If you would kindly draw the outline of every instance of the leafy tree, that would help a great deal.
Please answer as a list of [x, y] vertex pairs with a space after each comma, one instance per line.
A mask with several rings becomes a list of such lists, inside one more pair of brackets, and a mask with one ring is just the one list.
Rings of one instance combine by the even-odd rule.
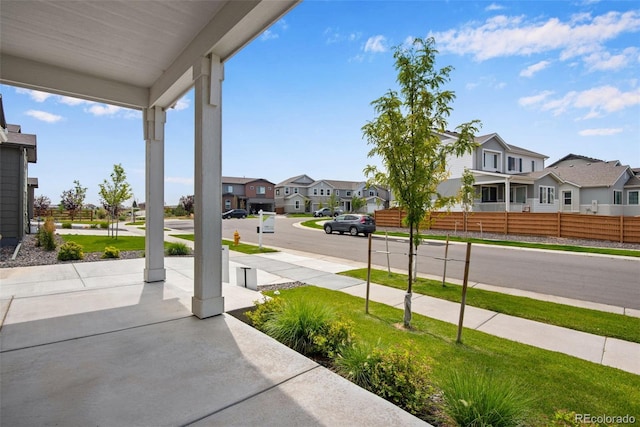
[[356, 196], [353, 196], [351, 200], [351, 205], [352, 211], [357, 213], [364, 207], [366, 202], [365, 198]]
[[194, 195], [188, 195], [186, 196], [181, 196], [179, 203], [184, 209], [187, 214], [189, 214], [193, 213], [194, 209]]
[[398, 73], [397, 80], [399, 91], [390, 90], [383, 96], [372, 102], [377, 117], [362, 127], [363, 133], [372, 149], [368, 153], [369, 157], [380, 157], [385, 170], [370, 165], [363, 169], [371, 184], [382, 185], [392, 190], [400, 207], [406, 211], [406, 220], [409, 230], [408, 282], [404, 305], [404, 326], [410, 328], [413, 274], [414, 240], [420, 224], [428, 212], [453, 204], [455, 197], [443, 197], [437, 191], [437, 187], [447, 176], [447, 156], [459, 156], [472, 151], [475, 146], [474, 135], [480, 124], [477, 120], [462, 124], [456, 128], [457, 138], [455, 142], [444, 143], [440, 136], [447, 128], [447, 118], [453, 109], [450, 105], [455, 98], [454, 92], [441, 89], [443, 85], [450, 80], [451, 66], [435, 69], [436, 51], [434, 47], [435, 40], [430, 38], [425, 41], [417, 38], [409, 48], [397, 47], [394, 52], [395, 66]]
[[474, 200], [475, 194], [475, 190], [474, 186], [475, 182], [475, 177], [468, 168], [465, 168], [461, 180], [462, 185], [459, 192], [459, 196], [463, 211], [463, 223], [464, 232], [467, 233], [467, 224], [469, 212], [473, 209]]
[[339, 202], [338, 196], [333, 191], [329, 196], [327, 200], [327, 207], [329, 207], [331, 211], [331, 215], [334, 215], [335, 210], [338, 206]]
[[51, 204], [51, 200], [46, 196], [41, 195], [35, 198], [33, 208], [34, 206], [34, 212], [36, 216], [40, 217], [46, 214], [50, 208]]
[[[105, 179], [102, 184], [99, 184], [99, 193], [103, 206], [109, 213], [111, 221], [111, 235], [114, 236], [113, 231], [113, 222], [117, 223], [115, 228], [117, 231], [117, 224], [119, 221], [119, 215], [121, 208], [121, 204], [133, 196], [130, 185], [126, 182], [126, 174], [120, 163], [113, 166], [113, 171], [111, 174], [111, 182], [109, 182]], [[117, 239], [117, 234], [115, 236]]]
[[86, 194], [87, 188], [81, 186], [79, 180], [74, 180], [74, 188], [67, 190], [63, 191], [61, 198], [61, 205], [64, 209], [68, 211], [72, 221], [73, 221], [76, 214], [82, 209]]

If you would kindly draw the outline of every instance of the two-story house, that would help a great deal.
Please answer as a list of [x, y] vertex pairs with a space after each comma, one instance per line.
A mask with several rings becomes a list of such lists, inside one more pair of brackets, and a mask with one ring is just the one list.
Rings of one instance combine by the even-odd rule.
[[230, 177], [222, 176], [222, 208], [224, 212], [231, 209], [245, 209], [251, 213], [256, 213], [261, 210], [271, 212], [275, 210], [275, 205], [274, 194], [275, 184], [265, 179], [260, 178]]
[[390, 192], [380, 187], [368, 187], [364, 181], [315, 180], [307, 175], [300, 175], [288, 179], [276, 185], [275, 195], [276, 211], [283, 213], [295, 213], [310, 212], [328, 206], [333, 199], [339, 208], [346, 212], [353, 211], [352, 201], [354, 197], [363, 199], [363, 206], [357, 211], [371, 213], [376, 210], [388, 207]]
[[[604, 161], [583, 156], [571, 154], [546, 167], [544, 163], [548, 156], [506, 143], [497, 133], [476, 137], [477, 147], [473, 152], [460, 157], [452, 157], [448, 159], [450, 178], [438, 186], [439, 193], [446, 195], [457, 195], [461, 187], [461, 177], [465, 169], [470, 170], [475, 179], [475, 190], [474, 211], [539, 212], [568, 212], [607, 215], [640, 215], [639, 197], [640, 179], [629, 166], [622, 165], [619, 161]], [[454, 132], [447, 132], [440, 135], [442, 142], [453, 141], [458, 137]], [[461, 205], [453, 209], [460, 210]]]
[[0, 207], [0, 246], [15, 245], [30, 231], [30, 220], [33, 216], [33, 208], [34, 190], [37, 186], [37, 179], [28, 177], [28, 163], [35, 163], [37, 159], [36, 140], [36, 135], [22, 133], [21, 126], [6, 123], [2, 99], [0, 95]]
[[[474, 151], [459, 157], [452, 156], [448, 160], [450, 178], [441, 184], [437, 190], [443, 195], [456, 195], [461, 188], [461, 178], [465, 169], [471, 170], [475, 178], [476, 197], [473, 209], [477, 211], [533, 211], [535, 206], [536, 211], [557, 211], [557, 203], [554, 194], [547, 194], [541, 203], [538, 196], [544, 183], [537, 183], [535, 178], [528, 174], [543, 170], [545, 161], [548, 156], [506, 143], [497, 133], [487, 135], [476, 137], [477, 147]], [[444, 143], [452, 142], [459, 136], [453, 132], [446, 132], [440, 136]]]

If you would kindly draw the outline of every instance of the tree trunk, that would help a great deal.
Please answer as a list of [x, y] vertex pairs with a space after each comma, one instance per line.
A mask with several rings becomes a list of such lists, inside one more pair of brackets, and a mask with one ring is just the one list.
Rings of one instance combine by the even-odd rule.
[[407, 291], [405, 295], [404, 302], [404, 328], [410, 328], [410, 324], [412, 315], [411, 310], [411, 304], [413, 277], [413, 259], [414, 255], [413, 250], [414, 226], [412, 222], [410, 222], [410, 238], [409, 243], [410, 249], [409, 253], [408, 274], [408, 286]]

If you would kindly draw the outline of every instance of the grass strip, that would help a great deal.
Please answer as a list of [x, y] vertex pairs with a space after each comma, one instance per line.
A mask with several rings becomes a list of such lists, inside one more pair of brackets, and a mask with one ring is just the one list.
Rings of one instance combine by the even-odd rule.
[[[279, 252], [275, 249], [266, 247], [261, 248], [257, 245], [242, 243], [235, 245], [233, 241], [225, 239], [222, 239], [222, 245], [228, 245], [230, 250], [231, 250], [247, 254], [255, 254], [266, 253]], [[186, 240], [195, 241], [195, 234], [176, 234], [170, 236], [174, 237], [181, 238]]]
[[[544, 323], [568, 328], [601, 336], [611, 337], [633, 342], [640, 343], [640, 318], [626, 316], [618, 314], [571, 306], [473, 288], [468, 288], [466, 300], [467, 305]], [[419, 278], [413, 285], [413, 291], [417, 293], [454, 302], [461, 302], [461, 286], [448, 283], [443, 287], [441, 281]], [[405, 290], [407, 286], [407, 278], [405, 274], [393, 273], [389, 275], [387, 271], [371, 269], [371, 282], [398, 289]], [[367, 276], [367, 268], [347, 271], [338, 274], [365, 280]]]
[[522, 390], [532, 401], [530, 409], [534, 420], [540, 420], [535, 425], [547, 425], [558, 408], [585, 414], [640, 414], [640, 376], [572, 357], [503, 339], [470, 329], [463, 330], [462, 344], [455, 344], [457, 326], [414, 313], [411, 330], [407, 331], [397, 326], [402, 324], [403, 314], [401, 310], [386, 305], [373, 302], [369, 304], [369, 315], [364, 314], [364, 300], [340, 292], [314, 287], [302, 287], [288, 290], [280, 290], [280, 297], [290, 300], [303, 299], [320, 302], [332, 307], [344, 319], [351, 321], [358, 341], [374, 346], [406, 348], [418, 356], [429, 358], [432, 362], [431, 380], [437, 385], [441, 385], [451, 371], [466, 371], [487, 373], [498, 380], [508, 381], [514, 379], [522, 386]]
[[105, 235], [90, 235], [64, 234], [60, 235], [66, 243], [72, 241], [82, 246], [85, 253], [98, 252], [104, 252], [105, 246], [111, 246], [115, 247], [121, 251], [141, 251], [145, 250], [145, 236], [120, 236], [116, 239], [106, 235], [106, 229], [105, 231]]
[[[469, 242], [490, 245], [538, 249], [573, 252], [635, 257], [640, 257], [640, 251], [627, 249], [607, 248], [583, 246], [553, 244], [504, 240], [498, 240], [471, 238], [467, 238], [456, 236], [450, 236], [449, 240], [455, 242]], [[323, 229], [322, 225], [318, 224], [319, 221], [328, 220], [326, 219], [315, 219], [302, 222], [302, 225], [310, 228]], [[446, 236], [422, 234], [420, 237], [426, 240], [446, 240]], [[402, 232], [388, 231], [387, 235], [391, 237], [397, 237], [408, 238], [410, 234]], [[374, 235], [385, 236], [385, 231], [376, 231]]]

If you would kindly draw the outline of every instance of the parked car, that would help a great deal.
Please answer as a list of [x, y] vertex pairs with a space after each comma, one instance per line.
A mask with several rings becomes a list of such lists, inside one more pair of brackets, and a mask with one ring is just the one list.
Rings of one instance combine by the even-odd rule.
[[248, 216], [248, 212], [244, 209], [232, 209], [222, 214], [222, 219], [235, 218], [245, 218]]
[[344, 213], [344, 211], [340, 208], [335, 207], [333, 211], [333, 216], [330, 208], [325, 208], [314, 211], [314, 217], [335, 216], [337, 216]]
[[339, 215], [332, 220], [328, 221], [324, 224], [324, 229], [327, 234], [332, 234], [335, 230], [341, 234], [348, 231], [353, 237], [361, 233], [366, 237], [370, 233], [372, 233], [376, 231], [375, 221], [372, 216], [359, 214], [345, 214], [343, 215]]

